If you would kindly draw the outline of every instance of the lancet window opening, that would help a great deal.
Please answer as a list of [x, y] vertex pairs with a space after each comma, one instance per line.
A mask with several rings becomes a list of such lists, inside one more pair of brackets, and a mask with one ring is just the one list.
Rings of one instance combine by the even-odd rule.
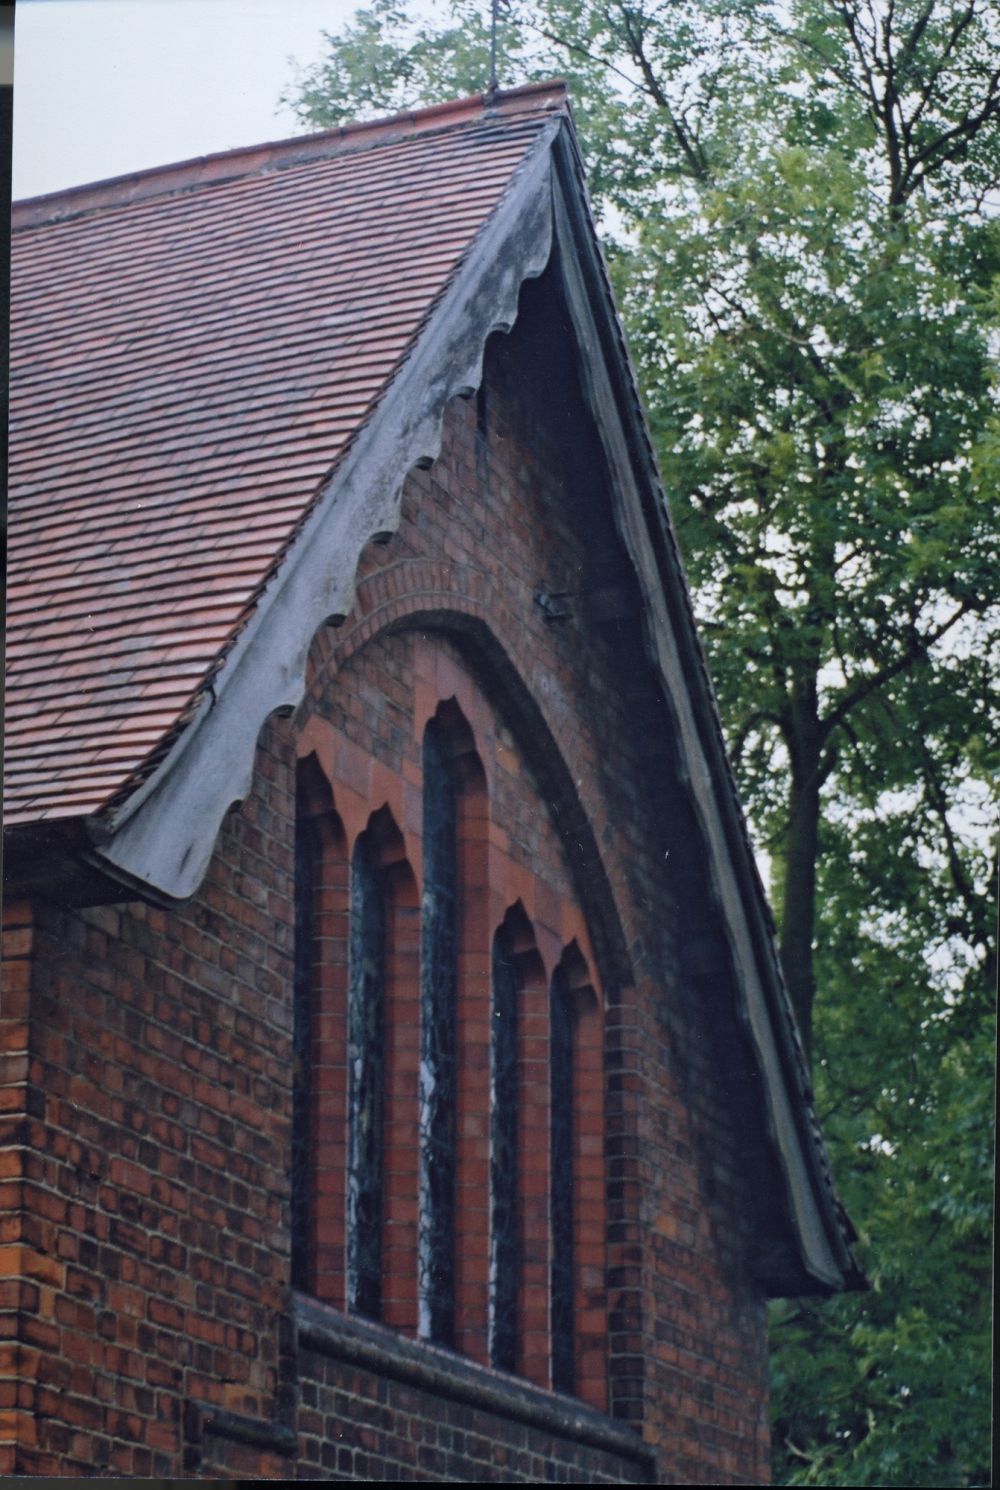
[[518, 1015], [520, 980], [510, 935], [502, 926], [494, 936], [492, 958], [492, 1006], [490, 1054], [490, 1214], [489, 1353], [491, 1365], [512, 1372], [517, 1369], [520, 1254], [519, 1194], [521, 1174], [518, 1149], [519, 1108]]
[[336, 953], [346, 935], [348, 882], [343, 832], [328, 782], [313, 756], [299, 763], [296, 779], [296, 812], [294, 836], [294, 897], [291, 1182], [291, 1269], [293, 1286], [341, 1301], [343, 1211], [329, 1191], [331, 1176], [343, 1173], [343, 1103], [339, 1104], [337, 1125], [322, 1122], [321, 1108], [337, 1098], [337, 1084], [344, 1075], [343, 984], [344, 958]]
[[291, 1172], [291, 1263], [293, 1287], [308, 1289], [313, 1284], [311, 1249], [315, 1152], [312, 1129], [314, 1101], [312, 1066], [314, 986], [316, 876], [318, 849], [316, 824], [304, 813], [300, 792], [295, 827], [294, 864], [293, 1049]]
[[573, 1012], [563, 970], [560, 964], [552, 980], [550, 1002], [550, 1206], [551, 1228], [550, 1292], [552, 1386], [556, 1390], [572, 1394], [575, 1386], [575, 1261], [575, 1178], [574, 1049]]
[[425, 732], [423, 751], [423, 881], [421, 938], [420, 1172], [418, 1251], [418, 1302], [420, 1334], [445, 1346], [453, 1343], [455, 1323], [453, 1280], [455, 1259], [457, 943], [458, 927], [457, 880], [457, 785], [439, 722], [431, 720]]
[[351, 864], [348, 1007], [349, 1133], [347, 1187], [347, 1306], [355, 1312], [377, 1319], [382, 1316], [382, 1258], [384, 1163], [384, 1047], [386, 980], [386, 890], [368, 832], [358, 837]]

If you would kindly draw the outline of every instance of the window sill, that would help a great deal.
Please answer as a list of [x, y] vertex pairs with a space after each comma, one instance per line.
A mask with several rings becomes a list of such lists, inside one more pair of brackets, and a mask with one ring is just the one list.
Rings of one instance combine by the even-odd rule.
[[293, 1292], [292, 1315], [299, 1346], [435, 1394], [637, 1462], [649, 1473], [654, 1463], [653, 1450], [641, 1442], [635, 1431], [574, 1400], [549, 1392], [476, 1363], [434, 1344], [405, 1338], [376, 1323], [344, 1314], [319, 1300]]

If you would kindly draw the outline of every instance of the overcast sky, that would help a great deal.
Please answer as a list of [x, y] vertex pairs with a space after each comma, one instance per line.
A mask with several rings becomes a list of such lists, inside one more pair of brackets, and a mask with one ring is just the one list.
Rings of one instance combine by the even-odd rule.
[[232, 147], [281, 138], [299, 132], [293, 113], [277, 104], [281, 92], [295, 76], [290, 56], [306, 67], [322, 54], [321, 30], [335, 32], [363, 0], [17, 0], [15, 42], [14, 197], [24, 197]]

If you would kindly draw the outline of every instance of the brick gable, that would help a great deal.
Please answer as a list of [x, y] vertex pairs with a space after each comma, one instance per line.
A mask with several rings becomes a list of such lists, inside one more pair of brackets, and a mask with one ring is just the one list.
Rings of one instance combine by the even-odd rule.
[[[26, 1165], [26, 1208], [49, 1272], [15, 1317], [25, 1346], [32, 1342], [34, 1430], [19, 1443], [18, 1472], [209, 1473], [287, 1474], [281, 1431], [294, 1437], [302, 1473], [371, 1477], [405, 1467], [428, 1476], [534, 1478], [547, 1461], [579, 1480], [645, 1478], [644, 1460], [591, 1431], [589, 1448], [544, 1413], [548, 1396], [505, 1399], [506, 1380], [484, 1366], [484, 1283], [474, 1284], [458, 1346], [470, 1364], [396, 1361], [380, 1326], [350, 1351], [331, 1316], [296, 1317], [290, 1285], [292, 846], [296, 755], [318, 760], [350, 835], [383, 801], [392, 808], [414, 864], [420, 863], [417, 779], [421, 728], [442, 699], [456, 698], [469, 717], [482, 757], [490, 804], [487, 934], [517, 902], [530, 919], [547, 973], [575, 937], [593, 960], [601, 990], [603, 1032], [590, 1078], [592, 1122], [579, 1139], [604, 1178], [587, 1211], [585, 1334], [592, 1332], [596, 1375], [580, 1380], [583, 1397], [643, 1434], [661, 1482], [759, 1482], [766, 1470], [763, 1295], [751, 1268], [759, 1205], [747, 1181], [762, 1160], [740, 1129], [753, 1069], [748, 1053], [711, 1031], [710, 1004], [726, 1000], [731, 970], [712, 915], [690, 823], [675, 821], [677, 804], [648, 775], [649, 744], [666, 725], [655, 685], [634, 652], [637, 619], [625, 584], [610, 621], [592, 601], [620, 571], [612, 535], [596, 528], [601, 478], [584, 445], [555, 436], [530, 411], [539, 339], [522, 333], [492, 343], [482, 397], [450, 406], [440, 462], [410, 479], [398, 535], [366, 553], [354, 612], [314, 640], [307, 697], [293, 718], [270, 723], [258, 747], [253, 793], [227, 820], [203, 888], [189, 905], [169, 911], [139, 904], [78, 911], [41, 907], [34, 946], [32, 1090], [39, 1108]], [[680, 948], [683, 906], [705, 896], [699, 952]], [[539, 581], [566, 591], [567, 620], [552, 622], [533, 596]], [[544, 1347], [525, 1374], [546, 1392]], [[546, 697], [545, 730], [531, 702]], [[563, 390], [568, 416], [578, 392]]]
[[[208, 215], [223, 190], [281, 257], [303, 211], [311, 253], [329, 251], [309, 189], [346, 172], [348, 218], [404, 156], [443, 212], [478, 160], [490, 160], [429, 286], [414, 295], [405, 356], [371, 341], [369, 371], [381, 390], [354, 410], [351, 372], [309, 430], [310, 460], [337, 458], [317, 489], [282, 445], [289, 507], [272, 510], [270, 444], [250, 438], [256, 420], [294, 444], [305, 428], [283, 396], [201, 409], [197, 375], [177, 388], [227, 445], [226, 469], [267, 509], [267, 539], [231, 505], [168, 564], [200, 648], [184, 674], [164, 631], [164, 708], [140, 739], [127, 722], [158, 696], [159, 663], [130, 681], [98, 665], [103, 625], [81, 640], [95, 655], [71, 665], [58, 640], [77, 606], [26, 634], [16, 716], [28, 732], [6, 925], [2, 1310], [8, 1348], [0, 1442], [10, 1473], [759, 1483], [767, 1477], [765, 1295], [855, 1286], [849, 1224], [838, 1210], [645, 430], [588, 215], [560, 89], [534, 87], [486, 109], [477, 99], [344, 137], [319, 137], [110, 184], [25, 209], [40, 237], [144, 221], [169, 248], [169, 222]], [[195, 440], [149, 471], [116, 461], [108, 501], [91, 491], [95, 542], [122, 543], [120, 504], [156, 496], [167, 547], [185, 527], [187, 480], [212, 453]], [[107, 619], [125, 623], [148, 578], [139, 546], [127, 574], [72, 572], [82, 606], [101, 606], [101, 574], [128, 592]], [[245, 536], [258, 566], [218, 637], [206, 619]], [[36, 641], [94, 693], [74, 727]], [[262, 302], [244, 305], [235, 383], [249, 389]], [[301, 377], [326, 343], [292, 318], [302, 332]], [[397, 296], [406, 263], [384, 261], [382, 292]], [[148, 311], [153, 282], [139, 274], [132, 291]], [[349, 326], [350, 284], [335, 299]]]

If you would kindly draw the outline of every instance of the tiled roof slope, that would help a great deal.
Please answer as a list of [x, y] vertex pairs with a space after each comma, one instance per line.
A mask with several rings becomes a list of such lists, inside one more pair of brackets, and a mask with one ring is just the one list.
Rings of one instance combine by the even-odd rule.
[[91, 814], [124, 790], [174, 730], [243, 621], [313, 499], [381, 398], [440, 295], [509, 187], [564, 93], [552, 86], [519, 89], [488, 109], [479, 98], [381, 123], [228, 154], [22, 203], [15, 208], [11, 365], [11, 509], [6, 758], [8, 824]]

